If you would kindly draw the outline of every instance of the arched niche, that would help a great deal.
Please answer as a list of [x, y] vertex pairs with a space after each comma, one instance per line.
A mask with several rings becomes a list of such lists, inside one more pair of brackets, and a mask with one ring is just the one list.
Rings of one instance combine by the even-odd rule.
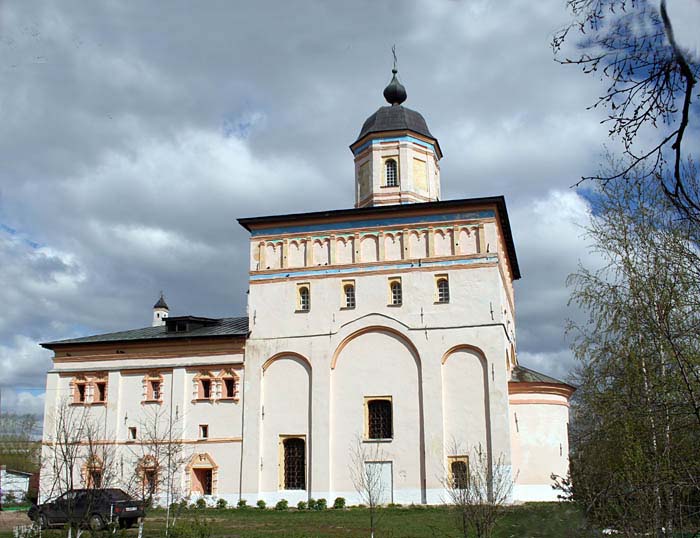
[[467, 454], [480, 445], [491, 454], [491, 435], [488, 369], [486, 356], [480, 348], [467, 344], [451, 347], [442, 357], [443, 416], [445, 449], [448, 453], [456, 449]]
[[367, 443], [367, 401], [377, 398], [390, 400], [392, 407], [393, 436], [389, 442], [384, 442], [381, 448], [383, 461], [391, 462], [394, 502], [419, 503], [425, 502], [425, 447], [421, 357], [415, 345], [403, 332], [390, 327], [373, 325], [356, 330], [340, 342], [331, 358], [331, 489], [338, 494], [352, 494], [353, 488], [350, 472], [350, 456], [359, 443]]
[[311, 409], [312, 368], [309, 360], [302, 355], [294, 352], [281, 352], [267, 359], [262, 366], [262, 406], [260, 413], [262, 422], [261, 451], [263, 465], [260, 475], [260, 492], [278, 492], [280, 471], [284, 463], [281, 459], [279, 448], [281, 438], [287, 436], [299, 436], [306, 439], [307, 447], [307, 476], [306, 487], [310, 488], [311, 477], [310, 470], [312, 407]]

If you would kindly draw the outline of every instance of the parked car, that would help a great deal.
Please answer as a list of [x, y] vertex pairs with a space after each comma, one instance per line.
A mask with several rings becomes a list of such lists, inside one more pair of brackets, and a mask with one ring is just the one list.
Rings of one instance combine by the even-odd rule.
[[134, 499], [120, 489], [110, 488], [107, 489], [75, 489], [67, 492], [50, 502], [32, 506], [28, 513], [29, 518], [36, 523], [43, 529], [70, 523], [81, 526], [88, 526], [94, 530], [104, 529], [110, 521], [117, 521], [121, 527], [131, 527], [141, 518], [145, 515], [143, 502]]

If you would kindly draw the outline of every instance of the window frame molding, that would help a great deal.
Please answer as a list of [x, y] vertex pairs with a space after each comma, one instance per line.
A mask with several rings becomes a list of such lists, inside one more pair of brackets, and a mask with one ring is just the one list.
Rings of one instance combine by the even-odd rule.
[[[150, 371], [145, 374], [142, 380], [143, 388], [141, 404], [163, 404], [163, 399], [164, 377], [160, 371]], [[152, 382], [159, 382], [158, 393], [158, 398], [153, 398], [153, 389]]]
[[[469, 462], [469, 455], [465, 454], [459, 455], [447, 455], [447, 461], [448, 479], [451, 487], [456, 489], [456, 482], [452, 468], [452, 465], [455, 463], [461, 462], [466, 464], [466, 471], [467, 475], [465, 476], [467, 488], [469, 483], [469, 475], [470, 471]], [[465, 488], [457, 488], [460, 489], [467, 489]]]
[[[447, 273], [443, 273], [434, 275], [435, 289], [434, 304], [449, 304], [451, 299], [450, 287], [449, 276]], [[447, 288], [447, 296], [446, 300], [441, 300], [440, 285], [443, 280], [446, 284]]]
[[[388, 287], [388, 297], [387, 306], [396, 308], [403, 306], [403, 292], [402, 279], [399, 275], [394, 277], [389, 277], [387, 281]], [[398, 283], [399, 289], [399, 302], [394, 302], [394, 293], [393, 286]]]
[[[400, 188], [401, 183], [400, 178], [399, 155], [391, 155], [382, 158], [382, 177], [381, 188]], [[394, 163], [394, 170], [395, 176], [394, 178], [395, 184], [389, 184], [388, 169], [390, 161]]]
[[[350, 279], [346, 280], [341, 280], [341, 310], [354, 310], [357, 305], [357, 296], [356, 294], [357, 290], [356, 283], [354, 279]], [[352, 287], [352, 306], [348, 306], [347, 293], [346, 288]]]
[[[394, 424], [394, 416], [393, 395], [379, 395], [377, 396], [364, 396], [364, 411], [363, 442], [372, 443], [370, 442], [387, 443], [393, 441], [395, 433]], [[369, 437], [369, 431], [370, 427], [369, 422], [369, 403], [373, 401], [389, 401], [391, 408], [391, 437], [385, 438], [373, 438]]]
[[[309, 475], [308, 462], [309, 455], [308, 450], [307, 434], [280, 434], [278, 437], [278, 491], [308, 491], [308, 479]], [[290, 439], [301, 439], [304, 443], [304, 489], [287, 489], [285, 482], [285, 467], [286, 463], [285, 458], [285, 453], [284, 442]]]
[[[295, 313], [309, 313], [311, 306], [311, 286], [310, 282], [303, 282], [301, 283], [297, 283], [296, 288], [296, 306]], [[307, 303], [305, 308], [303, 308], [302, 291], [305, 288], [307, 291]]]

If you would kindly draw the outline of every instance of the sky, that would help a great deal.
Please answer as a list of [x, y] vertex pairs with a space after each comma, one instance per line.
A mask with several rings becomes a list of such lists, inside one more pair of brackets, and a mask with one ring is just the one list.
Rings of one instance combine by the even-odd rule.
[[245, 316], [248, 253], [247, 236], [235, 218], [352, 207], [354, 159], [348, 148], [367, 117], [383, 104], [382, 91], [391, 78], [391, 46], [396, 43], [400, 78], [409, 93], [405, 106], [422, 112], [444, 152], [441, 169], [443, 199], [505, 195], [523, 279], [516, 283], [518, 357], [521, 364], [563, 378], [574, 364], [564, 332], [566, 320], [581, 315], [567, 306], [566, 277], [580, 264], [596, 266], [583, 230], [591, 214], [584, 195], [569, 186], [598, 167], [607, 135], [600, 111], [587, 110], [602, 90], [599, 80], [552, 61], [551, 36], [570, 20], [563, 0], [526, 0], [298, 2], [264, 1], [153, 2], [8, 0], [0, 3], [0, 386], [3, 409], [42, 413], [45, 374], [51, 367], [51, 354], [37, 343], [149, 325], [159, 290], [164, 290], [172, 315]]

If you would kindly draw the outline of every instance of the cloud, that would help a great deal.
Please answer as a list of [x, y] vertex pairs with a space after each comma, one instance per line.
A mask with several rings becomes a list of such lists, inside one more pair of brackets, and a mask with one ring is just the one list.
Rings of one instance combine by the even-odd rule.
[[[5, 2], [0, 9], [0, 106], [4, 113], [0, 133], [0, 177], [0, 357], [10, 366], [0, 372], [0, 387], [24, 380], [40, 391], [49, 361], [37, 342], [149, 325], [152, 305], [162, 288], [174, 313], [216, 316], [245, 314], [248, 259], [247, 236], [234, 220], [238, 217], [352, 207], [354, 166], [349, 148], [365, 119], [384, 103], [380, 93], [390, 77], [391, 45], [397, 43], [400, 75], [409, 92], [406, 105], [421, 112], [446, 153], [440, 168], [445, 198], [505, 194], [524, 278], [516, 285], [520, 357], [538, 357], [544, 372], [555, 372], [564, 363], [562, 321], [567, 315], [564, 276], [589, 256], [572, 220], [587, 218], [584, 200], [566, 188], [594, 168], [605, 132], [597, 112], [584, 110], [598, 95], [598, 81], [553, 63], [548, 40], [569, 17], [559, 0], [536, 3], [517, 1], [375, 3], [212, 2], [195, 10], [189, 2], [173, 1], [165, 12], [159, 4], [89, 3], [67, 0], [61, 3]], [[11, 361], [24, 356], [21, 367]]]

